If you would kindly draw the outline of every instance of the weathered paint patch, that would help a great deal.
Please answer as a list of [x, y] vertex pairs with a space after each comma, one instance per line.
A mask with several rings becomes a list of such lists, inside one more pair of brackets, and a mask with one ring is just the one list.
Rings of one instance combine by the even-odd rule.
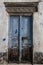
[[43, 53], [41, 52], [35, 52], [34, 55], [34, 64], [43, 64]]

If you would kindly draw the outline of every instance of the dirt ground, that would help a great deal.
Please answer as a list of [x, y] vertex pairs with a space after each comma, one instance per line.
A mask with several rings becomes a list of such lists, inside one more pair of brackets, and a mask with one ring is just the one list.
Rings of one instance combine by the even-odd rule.
[[33, 65], [31, 64], [0, 64], [1, 65]]
[[9, 64], [4, 61], [4, 62], [5, 63], [1, 64], [0, 65], [43, 65], [43, 64], [29, 64], [25, 63], [23, 64], [24, 63], [16, 64], [18, 63], [11, 64], [13, 63]]

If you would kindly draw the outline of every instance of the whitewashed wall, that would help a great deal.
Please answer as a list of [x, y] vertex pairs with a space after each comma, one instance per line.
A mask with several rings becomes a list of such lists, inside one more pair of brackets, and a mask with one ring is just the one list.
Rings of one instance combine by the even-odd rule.
[[[33, 47], [34, 51], [35, 53], [36, 51], [39, 52], [43, 52], [42, 48], [43, 50], [43, 2], [40, 2], [38, 8], [38, 12], [35, 12], [33, 15], [33, 41], [34, 49]], [[8, 18], [8, 14], [5, 9], [5, 7], [3, 3], [3, 2], [7, 1], [5, 2], [35, 2], [33, 1], [37, 2], [39, 0], [0, 0], [0, 52], [7, 50], [8, 46], [8, 25], [9, 19]], [[4, 40], [3, 42], [3, 38], [6, 38], [5, 42]]]
[[40, 51], [43, 52], [43, 2], [40, 2], [39, 5], [39, 24], [40, 36]]
[[38, 8], [38, 12], [36, 13], [34, 13], [33, 18], [34, 19], [33, 22], [33, 43], [34, 49], [33, 47], [35, 53], [36, 52], [43, 52], [43, 2], [40, 2]]
[[4, 2], [38, 2], [40, 0], [4, 0]]
[[[0, 52], [5, 52], [6, 49], [7, 51], [8, 43], [8, 14], [6, 13], [5, 8], [3, 2], [0, 2]], [[7, 40], [3, 41], [4, 37], [6, 39]]]

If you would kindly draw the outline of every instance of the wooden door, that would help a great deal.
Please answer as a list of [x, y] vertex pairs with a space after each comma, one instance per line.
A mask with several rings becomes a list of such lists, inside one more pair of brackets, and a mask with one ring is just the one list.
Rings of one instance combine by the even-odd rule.
[[9, 30], [9, 47], [8, 52], [9, 56], [8, 54], [9, 62], [13, 61], [11, 62], [20, 62], [24, 63], [22, 62], [27, 63], [32, 63], [32, 16], [17, 16], [14, 15], [10, 16]]

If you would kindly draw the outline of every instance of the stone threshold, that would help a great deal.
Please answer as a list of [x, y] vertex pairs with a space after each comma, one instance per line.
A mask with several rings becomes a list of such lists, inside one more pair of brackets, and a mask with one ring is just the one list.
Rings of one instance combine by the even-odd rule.
[[31, 64], [20, 64], [22, 63], [18, 64], [14, 63], [15, 64], [0, 64], [1, 65], [33, 65]]

